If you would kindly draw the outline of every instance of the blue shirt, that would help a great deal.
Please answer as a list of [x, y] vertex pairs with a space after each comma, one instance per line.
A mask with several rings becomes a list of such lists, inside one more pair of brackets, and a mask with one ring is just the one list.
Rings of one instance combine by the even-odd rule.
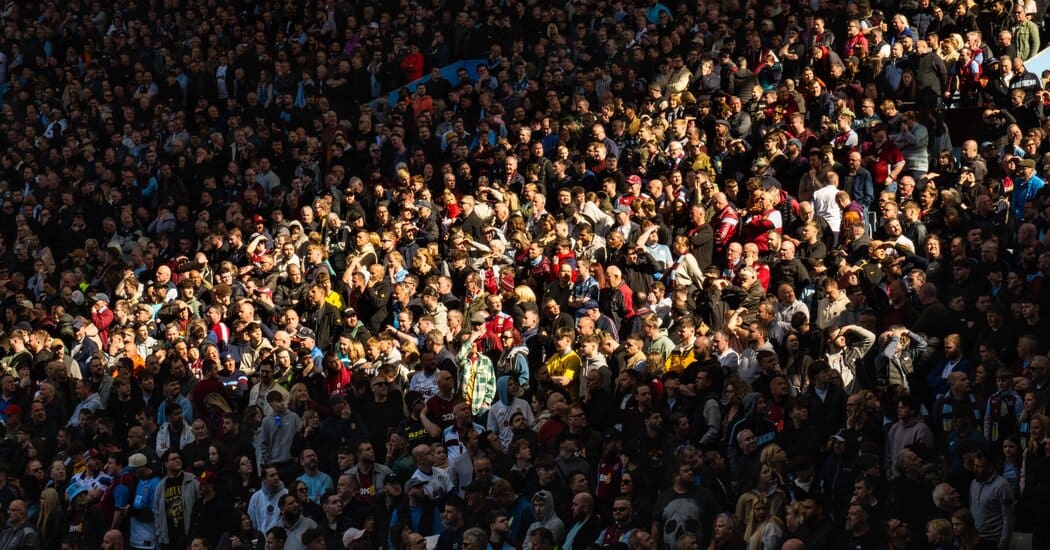
[[332, 490], [334, 485], [331, 477], [323, 472], [318, 472], [315, 476], [311, 477], [304, 473], [297, 478], [297, 481], [301, 481], [307, 486], [308, 494], [308, 498], [315, 503], [320, 503], [320, 497], [328, 490]]

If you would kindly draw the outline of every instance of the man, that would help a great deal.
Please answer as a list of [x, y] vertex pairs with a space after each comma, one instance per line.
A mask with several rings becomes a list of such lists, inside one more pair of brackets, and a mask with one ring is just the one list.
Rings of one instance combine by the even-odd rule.
[[300, 430], [301, 420], [297, 413], [288, 410], [284, 394], [274, 390], [267, 395], [267, 401], [273, 411], [264, 418], [260, 429], [259, 444], [260, 460], [262, 464], [274, 464], [281, 473], [282, 478], [291, 479], [295, 472], [296, 465], [291, 453], [292, 444], [296, 434]]
[[1010, 548], [1014, 527], [1015, 515], [1014, 511], [1015, 495], [1008, 481], [996, 472], [992, 458], [983, 450], [977, 450], [973, 464], [975, 479], [971, 482], [969, 503], [976, 527], [981, 537], [982, 545], [1003, 550]]
[[597, 538], [601, 531], [601, 524], [594, 511], [594, 497], [589, 493], [583, 492], [573, 496], [571, 507], [572, 517], [574, 521], [567, 532], [565, 542], [561, 547], [565, 550], [582, 550], [592, 545]]
[[[840, 328], [833, 325], [827, 330], [829, 346], [826, 358], [832, 370], [840, 373], [846, 393], [851, 394], [855, 392], [862, 383], [870, 381], [864, 379], [864, 357], [875, 342], [876, 338], [873, 333], [858, 325], [849, 325]], [[859, 338], [852, 343], [848, 343], [846, 334], [856, 334]]]
[[488, 430], [498, 434], [504, 448], [508, 448], [514, 438], [514, 434], [511, 424], [511, 418], [517, 413], [522, 414], [530, 425], [534, 424], [533, 412], [527, 401], [518, 397], [521, 388], [517, 377], [509, 376], [501, 376], [497, 381], [497, 395], [498, 399], [490, 408], [487, 421]]
[[681, 463], [673, 471], [672, 486], [660, 493], [654, 505], [654, 519], [650, 531], [654, 546], [661, 550], [675, 549], [678, 538], [686, 533], [692, 533], [701, 541], [705, 541], [711, 534], [705, 532], [706, 526], [712, 525], [715, 517], [720, 511], [719, 506], [709, 490], [695, 487], [695, 474], [692, 465]]
[[[944, 339], [943, 344], [944, 358], [932, 368], [927, 376], [927, 385], [935, 397], [939, 397], [949, 391], [948, 379], [953, 372], [964, 372], [970, 380], [974, 376], [974, 367], [972, 362], [964, 356], [962, 337], [958, 334], [949, 334]], [[989, 376], [994, 376], [994, 373], [988, 373]]]
[[441, 437], [447, 451], [448, 460], [450, 464], [454, 463], [457, 457], [464, 452], [467, 437], [470, 432], [476, 432], [480, 434], [485, 429], [479, 424], [475, 423], [470, 411], [469, 405], [464, 401], [458, 401], [453, 408], [453, 414], [454, 420], [453, 424], [444, 430]]
[[8, 506], [7, 511], [8, 527], [0, 535], [0, 548], [14, 550], [35, 550], [42, 547], [40, 538], [34, 527], [28, 520], [28, 514], [26, 502], [22, 500], [14, 500]]
[[278, 525], [280, 511], [279, 506], [280, 498], [289, 493], [280, 478], [277, 468], [272, 465], [263, 465], [262, 470], [262, 487], [254, 493], [249, 501], [247, 512], [252, 521], [253, 527], [262, 532], [268, 532], [269, 529]]
[[479, 417], [488, 411], [496, 393], [496, 384], [494, 368], [492, 361], [487, 355], [478, 351], [476, 342], [486, 335], [485, 319], [480, 319], [476, 317], [471, 320], [473, 328], [457, 356], [461, 376], [460, 389], [463, 399], [468, 403], [472, 414]]
[[937, 515], [945, 519], [950, 519], [955, 512], [962, 507], [961, 498], [957, 490], [950, 483], [941, 483], [935, 487], [932, 493], [932, 497], [934, 505], [937, 509]]
[[891, 481], [903, 474], [894, 467], [898, 465], [897, 456], [908, 447], [933, 448], [934, 441], [933, 433], [918, 414], [919, 408], [919, 401], [911, 397], [905, 397], [898, 400], [897, 407], [898, 421], [890, 426], [887, 436], [885, 449], [885, 470], [887, 479]]
[[394, 473], [387, 465], [376, 462], [376, 455], [373, 444], [366, 439], [357, 444], [357, 463], [345, 473], [357, 480], [358, 489], [355, 501], [365, 504], [371, 504], [373, 498], [383, 492], [385, 479]]
[[879, 547], [879, 534], [872, 528], [871, 515], [868, 507], [859, 503], [853, 503], [848, 509], [845, 522], [846, 531], [840, 540], [841, 548], [861, 550], [874, 550]]
[[573, 350], [573, 344], [575, 337], [574, 331], [570, 328], [562, 327], [556, 330], [554, 334], [556, 353], [547, 361], [546, 370], [553, 382], [567, 389], [572, 400], [578, 397], [579, 385], [579, 373], [582, 365], [582, 361], [578, 354]]
[[544, 529], [550, 532], [554, 543], [560, 544], [565, 536], [565, 526], [561, 519], [557, 516], [554, 495], [550, 490], [540, 490], [535, 493], [532, 499], [533, 510], [536, 520], [533, 524], [529, 526], [525, 536], [526, 541], [524, 546], [527, 550], [531, 544], [532, 534], [537, 530]]
[[626, 495], [621, 495], [614, 500], [612, 511], [612, 521], [608, 525], [600, 534], [596, 541], [599, 546], [611, 545], [617, 543], [627, 544], [635, 530], [633, 523], [633, 505], [630, 497]]
[[288, 537], [285, 547], [286, 550], [306, 550], [306, 546], [302, 540], [303, 535], [308, 531], [317, 527], [316, 522], [302, 514], [302, 510], [299, 502], [294, 495], [290, 494], [283, 495], [280, 500], [281, 520], [280, 526], [284, 528], [287, 533]]
[[320, 526], [328, 548], [339, 548], [344, 533], [353, 526], [349, 514], [344, 513], [342, 496], [335, 492], [328, 492], [322, 498], [323, 522]]
[[166, 475], [161, 481], [154, 493], [154, 525], [156, 532], [156, 542], [163, 548], [184, 548], [189, 540], [191, 531], [191, 519], [200, 496], [199, 483], [195, 476], [183, 470], [182, 456], [179, 450], [170, 449], [162, 454], [161, 459]]
[[1040, 50], [1040, 33], [1039, 28], [1036, 23], [1029, 19], [1025, 9], [1025, 4], [1021, 3], [1016, 3], [1012, 9], [1013, 23], [1011, 30], [1018, 58], [1026, 61], [1036, 55]]
[[219, 492], [216, 486], [218, 474], [213, 471], [205, 471], [197, 478], [199, 483], [201, 497], [194, 510], [193, 529], [195, 536], [202, 537], [212, 545], [217, 545], [222, 534], [229, 529], [228, 520], [233, 508], [226, 495]]
[[1030, 200], [1034, 199], [1039, 190], [1045, 185], [1045, 181], [1035, 174], [1035, 161], [1032, 159], [1022, 159], [1017, 174], [1014, 180], [1014, 189], [1010, 197], [1010, 205], [1012, 213], [1017, 219], [1024, 219], [1024, 205]]
[[306, 448], [301, 451], [299, 462], [304, 472], [296, 480], [305, 483], [308, 489], [308, 498], [315, 503], [320, 504], [321, 496], [327, 492], [334, 489], [334, 483], [331, 477], [327, 473], [319, 471], [319, 464], [317, 452], [311, 448]]
[[[392, 526], [402, 522], [414, 532], [427, 537], [440, 533], [442, 529], [441, 525], [441, 512], [424, 492], [425, 480], [414, 477], [406, 481], [405, 488], [407, 499], [398, 508], [393, 511], [389, 524]], [[392, 540], [387, 542], [392, 545]]]
[[445, 502], [442, 511], [442, 524], [443, 530], [437, 541], [436, 550], [460, 550], [462, 546], [465, 527], [463, 519], [463, 508], [464, 504], [463, 500], [454, 495], [448, 498]]
[[327, 291], [320, 283], [315, 283], [308, 288], [307, 299], [303, 304], [304, 308], [301, 318], [301, 323], [314, 331], [316, 347], [323, 349], [331, 349], [332, 345], [337, 342], [339, 327], [342, 323], [341, 311], [326, 301]]
[[124, 536], [119, 530], [111, 530], [106, 532], [103, 536], [101, 548], [103, 550], [124, 550], [125, 546], [124, 541], [125, 541]]

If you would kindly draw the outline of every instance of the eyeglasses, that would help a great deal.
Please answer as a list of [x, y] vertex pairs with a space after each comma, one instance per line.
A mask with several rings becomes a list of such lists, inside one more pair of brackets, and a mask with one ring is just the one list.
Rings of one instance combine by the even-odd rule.
[[628, 508], [624, 507], [617, 507], [613, 508], [614, 513], [615, 512], [624, 512], [628, 511]]
[[622, 479], [621, 482], [621, 484], [632, 484], [633, 482], [633, 480], [629, 479]]

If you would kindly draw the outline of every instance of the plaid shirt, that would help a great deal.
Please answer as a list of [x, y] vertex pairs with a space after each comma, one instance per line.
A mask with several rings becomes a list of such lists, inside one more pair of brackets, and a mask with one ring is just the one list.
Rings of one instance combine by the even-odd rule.
[[475, 351], [474, 338], [470, 338], [461, 348], [457, 357], [460, 367], [461, 392], [464, 398], [471, 406], [471, 410], [474, 415], [484, 414], [489, 408], [496, 395], [496, 379], [491, 358]]

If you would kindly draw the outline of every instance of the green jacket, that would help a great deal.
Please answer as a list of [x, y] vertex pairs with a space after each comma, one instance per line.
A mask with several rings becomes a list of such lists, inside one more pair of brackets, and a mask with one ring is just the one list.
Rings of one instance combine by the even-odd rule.
[[1026, 20], [1014, 27], [1013, 32], [1014, 37], [1013, 39], [1016, 49], [1018, 57], [1027, 60], [1036, 55], [1040, 50], [1040, 41], [1039, 30], [1035, 23], [1029, 20]]

